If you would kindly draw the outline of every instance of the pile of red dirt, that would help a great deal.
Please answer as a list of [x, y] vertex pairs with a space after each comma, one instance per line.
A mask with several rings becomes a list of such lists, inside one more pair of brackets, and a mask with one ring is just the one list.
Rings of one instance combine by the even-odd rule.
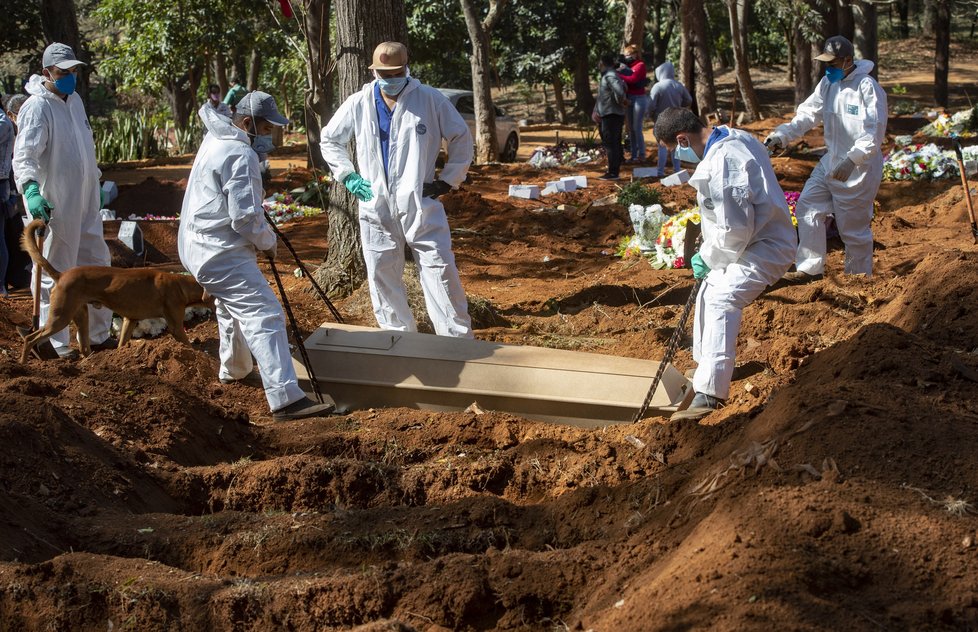
[[[839, 245], [831, 251], [825, 280], [769, 290], [745, 309], [729, 405], [698, 423], [672, 423], [660, 418], [590, 429], [532, 421], [501, 412], [442, 413], [378, 407], [324, 419], [274, 424], [260, 389], [216, 381], [217, 332], [212, 321], [194, 325], [189, 349], [166, 336], [81, 360], [16, 363], [20, 343], [13, 325], [26, 322], [31, 302], [23, 292], [0, 305], [0, 620], [4, 629], [419, 630], [879, 629], [972, 629], [978, 626], [978, 584], [972, 571], [978, 551], [978, 470], [970, 466], [978, 446], [978, 275], [959, 185], [883, 183], [875, 226], [877, 274], [871, 279], [844, 277]], [[590, 188], [534, 202], [507, 198], [507, 183], [575, 173], [568, 168], [542, 173], [521, 165], [474, 168], [467, 187], [444, 197], [464, 286], [506, 321], [476, 330], [478, 338], [651, 359], [660, 358], [693, 283], [687, 270], [655, 270], [643, 259], [621, 260], [606, 253], [632, 230], [624, 207], [593, 203], [618, 192], [615, 183], [595, 181]], [[303, 278], [285, 274], [286, 292], [304, 329], [332, 319]], [[311, 267], [325, 255], [326, 218], [320, 215], [284, 227]], [[814, 161], [775, 159], [786, 189], [799, 190]], [[689, 187], [662, 192], [674, 205], [692, 205]], [[688, 330], [675, 364], [683, 370], [693, 367]]]

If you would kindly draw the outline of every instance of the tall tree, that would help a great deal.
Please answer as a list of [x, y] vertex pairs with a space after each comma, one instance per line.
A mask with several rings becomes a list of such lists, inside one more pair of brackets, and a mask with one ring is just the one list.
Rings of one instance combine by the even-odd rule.
[[73, 0], [41, 0], [39, 4], [42, 30], [47, 44], [57, 42], [69, 45], [75, 52], [77, 57], [88, 64], [78, 76], [79, 82], [77, 89], [82, 98], [87, 102], [88, 92], [88, 76], [92, 69], [90, 63], [90, 56], [83, 46], [79, 30], [75, 4]]
[[640, 50], [644, 49], [644, 43], [645, 27], [648, 11], [648, 0], [626, 0], [626, 12], [623, 43], [625, 45], [636, 45]]
[[[854, 18], [855, 36], [853, 43], [858, 54], [864, 59], [876, 61], [878, 56], [877, 6], [870, 0], [855, 0], [851, 3]], [[875, 65], [871, 74], [875, 78], [878, 74], [878, 67]]]
[[305, 106], [304, 111], [309, 165], [319, 169], [326, 169], [326, 164], [320, 149], [321, 127], [331, 116], [332, 84], [328, 79], [331, 70], [330, 61], [330, 0], [304, 0], [303, 5], [302, 19], [306, 45], [306, 77]]
[[716, 110], [716, 97], [705, 7], [704, 0], [682, 0], [680, 8], [681, 24], [681, 57], [680, 61], [683, 83], [690, 89], [694, 99], [693, 108], [701, 117]]
[[947, 107], [949, 103], [948, 78], [950, 51], [951, 12], [951, 0], [935, 0], [935, 18], [934, 23], [936, 43], [935, 52], [935, 83], [934, 92], [935, 102], [942, 107]]
[[726, 0], [731, 30], [731, 38], [734, 56], [737, 81], [745, 107], [747, 113], [751, 120], [757, 120], [761, 119], [760, 105], [750, 76], [749, 63], [742, 33], [743, 26], [740, 22], [739, 0]]
[[471, 62], [472, 88], [474, 96], [476, 132], [475, 137], [475, 163], [486, 163], [495, 161], [500, 153], [496, 134], [495, 113], [491, 95], [490, 33], [498, 23], [508, 0], [490, 0], [488, 12], [484, 19], [480, 19], [474, 0], [460, 0], [472, 47]]
[[[407, 27], [403, 0], [334, 0], [336, 33], [335, 56], [338, 74], [338, 98], [344, 101], [373, 77], [368, 67], [375, 47], [383, 41], [407, 42]], [[365, 280], [365, 268], [361, 251], [357, 201], [340, 183], [330, 189], [328, 216], [328, 255], [316, 273], [321, 284], [328, 293], [334, 296], [345, 296]]]

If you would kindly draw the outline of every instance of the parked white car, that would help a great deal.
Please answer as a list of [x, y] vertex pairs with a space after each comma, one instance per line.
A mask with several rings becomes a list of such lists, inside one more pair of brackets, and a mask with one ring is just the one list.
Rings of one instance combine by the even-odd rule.
[[[520, 142], [518, 122], [512, 117], [508, 115], [498, 106], [494, 105], [497, 137], [500, 154], [500, 160], [507, 162], [515, 161]], [[474, 96], [472, 91], [454, 89], [440, 88], [438, 89], [451, 101], [468, 125], [471, 133], [475, 134]]]

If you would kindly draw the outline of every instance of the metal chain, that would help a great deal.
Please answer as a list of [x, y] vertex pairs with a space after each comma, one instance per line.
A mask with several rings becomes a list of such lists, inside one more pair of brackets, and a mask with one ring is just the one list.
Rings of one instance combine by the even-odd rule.
[[661, 361], [651, 386], [641, 406], [632, 419], [632, 423], [636, 422], [643, 418], [647, 411], [655, 392], [657, 389], [666, 368], [672, 361], [681, 341], [683, 333], [699, 292], [703, 279], [696, 279], [691, 292], [685, 304], [678, 323], [671, 337], [665, 354]]
[[300, 259], [296, 251], [287, 237], [281, 232], [267, 212], [268, 211], [264, 211], [267, 220], [276, 234], [282, 241], [293, 257], [297, 265], [305, 276], [310, 282], [320, 297], [329, 309], [337, 323], [343, 324], [344, 321], [340, 313], [328, 298], [325, 293], [305, 266]]
[[269, 256], [268, 258], [274, 278], [276, 282], [284, 309], [288, 317], [293, 334], [294, 340], [298, 348], [310, 380], [311, 387], [319, 403], [324, 403], [323, 395], [320, 390], [319, 385], [301, 335], [301, 333], [284, 290], [284, 287], [277, 269], [273, 258]]

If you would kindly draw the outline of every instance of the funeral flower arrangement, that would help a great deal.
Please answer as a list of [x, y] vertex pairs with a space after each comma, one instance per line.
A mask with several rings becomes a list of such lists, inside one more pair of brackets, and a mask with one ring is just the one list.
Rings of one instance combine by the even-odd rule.
[[[143, 319], [137, 322], [132, 332], [132, 338], [154, 338], [163, 334], [167, 328], [166, 320], [163, 318], [154, 318], [150, 319]], [[197, 319], [206, 319], [210, 317], [211, 309], [200, 306], [186, 307], [184, 318], [185, 322]], [[121, 331], [123, 319], [115, 315], [112, 320], [111, 330], [114, 335], [118, 336]]]
[[967, 138], [978, 135], [978, 106], [977, 106], [951, 114], [944, 112], [938, 115], [935, 120], [921, 128], [919, 132], [927, 136], [936, 137], [949, 137], [956, 136]]
[[603, 149], [599, 147], [590, 147], [582, 145], [561, 142], [555, 145], [537, 148], [528, 161], [531, 166], [540, 169], [557, 167], [561, 165], [580, 164], [588, 163], [599, 158], [603, 153]]
[[654, 268], [659, 269], [672, 268], [676, 269], [683, 268], [686, 263], [683, 256], [688, 223], [699, 225], [701, 220], [698, 206], [680, 212], [668, 218], [662, 225], [655, 243], [655, 256], [651, 263]]
[[[935, 144], [923, 144], [907, 145], [896, 149], [887, 158], [884, 164], [883, 173], [884, 180], [910, 180], [951, 178], [960, 176], [955, 154], [952, 150], [943, 150]], [[972, 146], [963, 149], [964, 158], [969, 161], [978, 158], [978, 147]]]
[[797, 202], [800, 196], [800, 192], [792, 191], [784, 192], [785, 197], [791, 216], [793, 226], [797, 228], [798, 224], [796, 213]]
[[323, 209], [301, 204], [290, 194], [286, 193], [276, 193], [264, 200], [263, 206], [276, 225], [283, 224], [293, 219], [318, 215], [324, 213]]

